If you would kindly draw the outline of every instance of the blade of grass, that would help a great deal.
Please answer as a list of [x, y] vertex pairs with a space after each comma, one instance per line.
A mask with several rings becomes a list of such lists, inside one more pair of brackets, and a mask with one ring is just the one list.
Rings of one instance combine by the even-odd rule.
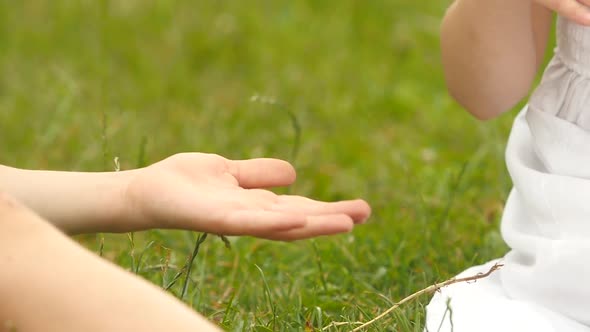
[[273, 316], [272, 321], [273, 331], [275, 330], [276, 326], [276, 321], [277, 317], [276, 308], [273, 301], [272, 302], [272, 297], [269, 285], [267, 281], [264, 273], [262, 269], [256, 264], [255, 265], [256, 269], [257, 268], [261, 275], [263, 281], [264, 287], [264, 292]]
[[317, 245], [316, 241], [311, 241], [316, 257], [316, 261], [318, 268], [319, 276], [324, 292], [328, 292], [327, 282], [326, 282], [323, 268], [320, 254]]
[[149, 241], [147, 245], [146, 245], [144, 249], [141, 253], [138, 258], [138, 262], [136, 268], [135, 273], [138, 274], [140, 269], [141, 269], [141, 266], [144, 254], [155, 244], [155, 241], [151, 240], [153, 241]]
[[201, 245], [206, 239], [208, 235], [208, 233], [201, 233], [198, 237], [195, 243], [195, 246], [191, 256], [187, 263], [187, 266], [185, 278], [183, 285], [182, 290], [180, 297], [181, 300], [184, 300], [184, 297], [186, 293], [188, 286], [188, 282], [190, 278], [190, 275], [194, 261], [199, 251]]

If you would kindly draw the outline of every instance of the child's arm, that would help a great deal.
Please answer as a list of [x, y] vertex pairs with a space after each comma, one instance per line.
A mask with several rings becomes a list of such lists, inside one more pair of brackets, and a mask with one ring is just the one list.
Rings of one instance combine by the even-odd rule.
[[256, 159], [240, 161], [229, 160], [217, 155], [196, 153], [177, 154], [145, 168], [127, 171], [96, 173], [42, 171], [24, 170], [0, 166], [0, 190], [16, 198], [61, 229], [69, 233], [79, 233], [100, 231], [111, 232], [122, 232], [152, 228], [169, 228], [184, 229], [228, 235], [248, 235], [277, 240], [294, 240], [349, 231], [355, 223], [364, 221], [370, 214], [370, 207], [362, 200], [343, 201], [331, 203], [316, 201], [299, 196], [277, 195], [263, 188], [288, 185], [295, 181], [295, 172], [292, 166], [284, 161], [273, 159]]
[[490, 119], [508, 110], [526, 96], [532, 85], [537, 71], [543, 59], [551, 24], [551, 9], [581, 24], [590, 25], [590, 11], [586, 5], [590, 4], [589, 0], [578, 1], [574, 0], [456, 0], [449, 9], [443, 21], [441, 36], [442, 58], [447, 86], [452, 96], [473, 115], [480, 119]]
[[207, 331], [222, 331], [176, 299], [146, 281], [131, 274], [87, 251], [43, 220], [16, 202], [0, 193], [0, 331]]

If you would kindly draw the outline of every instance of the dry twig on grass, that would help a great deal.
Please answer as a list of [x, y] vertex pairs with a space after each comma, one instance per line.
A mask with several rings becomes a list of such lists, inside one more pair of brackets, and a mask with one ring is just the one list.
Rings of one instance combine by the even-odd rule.
[[[424, 294], [428, 294], [433, 293], [442, 288], [457, 283], [474, 281], [488, 277], [504, 265], [496, 262], [486, 273], [479, 273], [472, 276], [461, 278], [452, 278], [443, 282], [434, 284], [428, 287], [418, 291], [406, 297], [373, 319], [358, 326], [352, 330], [354, 332], [359, 331], [365, 328], [383, 318], [396, 309], [405, 303], [410, 301]], [[334, 327], [346, 325], [355, 325], [360, 324], [357, 322], [333, 322], [321, 330], [324, 331]]]

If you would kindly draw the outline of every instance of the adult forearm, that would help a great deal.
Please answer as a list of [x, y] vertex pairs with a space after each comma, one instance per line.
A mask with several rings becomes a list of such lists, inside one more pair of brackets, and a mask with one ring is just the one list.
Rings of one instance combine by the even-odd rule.
[[[539, 45], [547, 37], [542, 30], [538, 37], [535, 29], [544, 30], [544, 25], [539, 23], [539, 19], [550, 20], [550, 14], [540, 12], [530, 0], [498, 0], [494, 1], [478, 0], [457, 0], [449, 9], [442, 25], [441, 38], [442, 58], [447, 85], [452, 96], [473, 115], [481, 119], [491, 118], [511, 108], [528, 93], [534, 80], [544, 45]], [[540, 14], [548, 17], [539, 18]]]
[[134, 228], [128, 224], [125, 214], [126, 209], [123, 197], [130, 172], [115, 172], [93, 173], [26, 170], [8, 167], [0, 165], [0, 192], [4, 192], [14, 197], [43, 217], [52, 222], [55, 226], [68, 233], [72, 234], [99, 231], [123, 232]]

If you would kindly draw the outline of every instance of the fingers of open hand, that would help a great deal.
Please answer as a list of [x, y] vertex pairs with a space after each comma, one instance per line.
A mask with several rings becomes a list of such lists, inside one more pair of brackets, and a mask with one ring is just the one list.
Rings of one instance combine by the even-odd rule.
[[325, 215], [317, 216], [307, 216], [299, 214], [267, 211], [253, 211], [245, 210], [235, 212], [230, 214], [226, 222], [231, 225], [229, 231], [223, 234], [232, 235], [249, 235], [272, 240], [291, 241], [326, 235], [330, 235], [349, 232], [354, 227], [354, 223], [350, 216], [342, 214]]
[[326, 235], [350, 232], [356, 223], [362, 223], [370, 216], [370, 206], [364, 200], [356, 200], [333, 202], [324, 202], [312, 200], [301, 196], [277, 196], [270, 192], [256, 189], [243, 191], [249, 195], [249, 204], [241, 208], [228, 213], [221, 226], [217, 231], [229, 235], [249, 235], [274, 240], [291, 241]]
[[590, 0], [539, 0], [538, 2], [561, 15], [579, 24], [586, 25], [590, 25]]
[[279, 197], [276, 204], [274, 205], [273, 210], [283, 212], [296, 212], [303, 213], [310, 216], [333, 215], [347, 215], [356, 223], [361, 223], [367, 220], [371, 212], [370, 206], [364, 201], [359, 199], [355, 200], [332, 202], [325, 202], [313, 200], [305, 197], [284, 195]]
[[263, 233], [259, 235], [260, 237], [272, 240], [287, 241], [292, 241], [327, 235], [332, 235], [350, 232], [354, 226], [354, 221], [347, 215], [339, 214], [337, 215], [331, 215], [311, 216], [307, 217], [307, 222], [304, 227], [284, 231]]
[[226, 235], [242, 235], [261, 236], [265, 234], [273, 234], [273, 233], [289, 231], [306, 227], [307, 223], [307, 219], [305, 215], [298, 213], [290, 213], [262, 210], [246, 210], [235, 211], [228, 213], [225, 222], [224, 220], [225, 227], [216, 231]]
[[264, 188], [289, 185], [295, 181], [296, 175], [295, 171], [292, 165], [285, 161], [277, 159], [263, 158], [258, 159], [242, 160], [227, 160], [227, 165], [228, 171], [232, 176], [236, 178], [240, 186], [244, 188]]

